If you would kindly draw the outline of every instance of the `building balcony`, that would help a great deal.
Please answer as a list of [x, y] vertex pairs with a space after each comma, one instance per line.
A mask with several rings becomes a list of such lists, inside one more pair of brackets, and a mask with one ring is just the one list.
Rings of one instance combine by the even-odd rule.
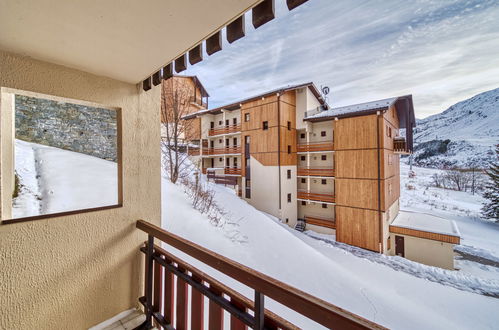
[[333, 151], [334, 149], [334, 145], [333, 141], [322, 141], [320, 142], [316, 142], [302, 143], [297, 145], [297, 151], [298, 153], [303, 152], [312, 152], [329, 151]]
[[333, 177], [335, 176], [335, 172], [334, 168], [330, 167], [299, 167], [297, 170], [297, 176], [307, 176], [328, 177]]
[[241, 131], [241, 125], [239, 124], [235, 124], [237, 125], [231, 125], [217, 128], [213, 128], [209, 130], [208, 135], [210, 136], [214, 136], [226, 134], [236, 133], [240, 133]]
[[203, 148], [203, 156], [220, 155], [239, 154], [241, 154], [241, 146], [237, 146], [233, 147], [213, 148]]
[[412, 153], [408, 150], [406, 140], [404, 137], [395, 137], [393, 141], [393, 145], [394, 153], [399, 154], [409, 154]]
[[[214, 328], [224, 329], [224, 312], [230, 315], [230, 329], [244, 329], [248, 327], [256, 329], [298, 329], [297, 326], [265, 308], [265, 300], [272, 299], [301, 315], [327, 328], [372, 329], [383, 329], [379, 325], [264, 274], [236, 262], [140, 219], [135, 226], [149, 236], [140, 250], [145, 256], [144, 284], [144, 295], [138, 299], [144, 307], [145, 321], [140, 328], [149, 329], [155, 325], [165, 329], [173, 329], [173, 323], [177, 329], [186, 329], [189, 323], [192, 329]], [[221, 273], [253, 290], [255, 299], [249, 298], [196, 268], [160, 246], [162, 242], [188, 255], [200, 263]], [[204, 324], [206, 314], [208, 324]]]
[[205, 102], [201, 99], [194, 96], [191, 96], [190, 99], [190, 103], [196, 106], [206, 109], [208, 106], [207, 102]]
[[225, 167], [224, 170], [224, 174], [231, 175], [242, 175], [242, 170], [241, 168], [229, 167]]
[[335, 201], [335, 197], [334, 193], [315, 193], [304, 190], [298, 190], [297, 197], [298, 199], [305, 200], [328, 203], [334, 203]]
[[310, 215], [305, 215], [305, 220], [306, 224], [316, 225], [333, 229], [336, 229], [335, 219], [333, 218], [327, 218], [318, 216]]
[[188, 156], [199, 156], [200, 154], [200, 148], [189, 148], [187, 151]]

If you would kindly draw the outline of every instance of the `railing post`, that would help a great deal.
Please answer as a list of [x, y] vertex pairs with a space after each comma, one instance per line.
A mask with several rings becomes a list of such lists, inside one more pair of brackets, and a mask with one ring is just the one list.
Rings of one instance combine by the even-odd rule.
[[152, 328], [152, 318], [153, 308], [152, 304], [153, 304], [152, 300], [153, 290], [153, 256], [154, 240], [154, 236], [148, 234], [147, 255], [147, 265], [146, 263], [147, 270], [146, 275], [147, 273], [147, 282], [146, 280], [147, 285], [146, 290], [146, 325], [147, 329]]
[[255, 290], [255, 295], [254, 316], [254, 321], [255, 319], [254, 329], [261, 330], [264, 328], [265, 307], [264, 306], [264, 295], [259, 292]]

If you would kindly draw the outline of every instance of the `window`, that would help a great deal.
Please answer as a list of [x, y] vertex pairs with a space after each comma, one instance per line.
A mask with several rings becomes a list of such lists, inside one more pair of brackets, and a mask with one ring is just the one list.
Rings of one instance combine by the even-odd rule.
[[268, 130], [268, 121], [263, 121], [262, 126], [263, 130]]
[[327, 183], [326, 179], [322, 179], [321, 182], [323, 185], [326, 185]]
[[214, 122], [210, 122], [210, 128], [213, 129], [214, 127]]
[[245, 122], [249, 122], [250, 120], [250, 114], [249, 113], [245, 113]]
[[234, 162], [234, 168], [237, 168], [237, 158], [234, 158], [233, 164]]
[[306, 179], [305, 178], [301, 178], [301, 183], [306, 183]]
[[291, 145], [288, 145], [287, 148], [288, 155], [289, 154], [291, 153]]
[[236, 146], [237, 146], [237, 138], [233, 138], [233, 145]]
[[221, 144], [222, 143], [222, 139], [219, 139], [219, 143]]
[[226, 139], [226, 147], [229, 147], [230, 140], [228, 139]]
[[321, 160], [325, 161], [326, 159], [327, 161], [327, 155], [322, 155], [321, 158]]
[[301, 205], [305, 206], [306, 204], [306, 202], [305, 201], [301, 201]]
[[326, 131], [321, 131], [321, 137], [325, 137], [326, 135]]
[[230, 167], [230, 158], [226, 158], [226, 167]]
[[305, 139], [305, 133], [301, 133], [300, 136], [301, 139]]
[[237, 118], [233, 118], [233, 125], [237, 125]]
[[389, 137], [392, 137], [392, 130], [390, 126], [389, 129]]
[[287, 195], [287, 202], [290, 203], [291, 203], [291, 195], [289, 192]]
[[300, 160], [303, 161], [307, 160], [306, 159], [306, 156], [300, 156]]
[[387, 250], [390, 250], [391, 248], [391, 241], [389, 237], [387, 239]]
[[327, 208], [327, 204], [322, 204], [322, 208]]
[[246, 179], [245, 184], [245, 198], [250, 199], [251, 197], [251, 189], [250, 180], [248, 179]]
[[223, 158], [220, 157], [219, 160], [221, 163], [223, 160]]
[[287, 172], [287, 179], [291, 179], [291, 170], [288, 169]]
[[291, 122], [289, 121], [287, 121], [287, 129], [290, 130], [291, 130]]
[[289, 218], [286, 218], [285, 221], [285, 223], [288, 223], [289, 222]]
[[222, 121], [219, 121], [219, 125], [222, 125]]
[[225, 121], [225, 125], [228, 126], [229, 126], [230, 122], [229, 119], [226, 119]]
[[210, 148], [214, 148], [214, 141], [212, 141], [214, 140], [210, 141]]

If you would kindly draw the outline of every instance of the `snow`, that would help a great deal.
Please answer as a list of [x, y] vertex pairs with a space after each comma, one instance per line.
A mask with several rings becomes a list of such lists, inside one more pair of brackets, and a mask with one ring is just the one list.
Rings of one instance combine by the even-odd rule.
[[317, 115], [307, 116], [307, 120], [308, 119], [337, 116], [349, 113], [354, 113], [373, 110], [378, 109], [386, 108], [392, 105], [399, 98], [397, 97], [390, 98], [379, 100], [363, 103], [341, 107], [335, 108], [320, 112]]
[[28, 142], [16, 140], [15, 154], [16, 162], [15, 167], [20, 179], [20, 183], [24, 186], [21, 190], [19, 197], [14, 200], [13, 211], [13, 218], [70, 211], [118, 204], [117, 163], [75, 152]]
[[455, 222], [444, 218], [434, 216], [429, 214], [425, 214], [416, 212], [400, 211], [396, 218], [394, 220], [391, 225], [404, 228], [412, 229], [453, 236], [460, 236], [459, 231]]
[[[181, 187], [172, 184], [164, 178], [162, 185], [163, 214], [162, 221], [165, 229], [229, 258], [382, 325], [393, 329], [448, 328], [460, 329], [469, 328], [495, 328], [499, 321], [499, 299], [468, 291], [464, 288], [481, 287], [486, 291], [499, 292], [499, 278], [492, 275], [483, 280], [473, 275], [426, 266], [398, 257], [389, 257], [376, 254], [379, 259], [385, 259], [385, 263], [375, 261], [368, 255], [356, 254], [366, 250], [336, 245], [333, 237], [327, 236], [332, 242], [324, 241], [296, 231], [257, 210], [236, 196], [231, 189], [210, 184], [216, 195], [216, 200], [227, 212], [225, 225], [214, 227], [207, 218], [192, 208]], [[252, 290], [174, 249], [165, 244], [165, 248], [229, 286], [252, 298]], [[267, 298], [265, 306], [304, 329], [314, 329], [322, 327]], [[456, 286], [450, 286], [449, 282], [457, 282]], [[484, 232], [488, 236], [492, 236], [490, 231]]]

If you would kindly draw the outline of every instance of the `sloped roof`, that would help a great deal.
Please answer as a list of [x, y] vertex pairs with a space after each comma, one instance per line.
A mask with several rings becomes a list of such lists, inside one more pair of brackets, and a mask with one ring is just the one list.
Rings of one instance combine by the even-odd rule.
[[277, 93], [281, 93], [306, 87], [308, 87], [320, 103], [327, 106], [321, 94], [313, 82], [301, 83], [303, 84], [290, 85], [283, 87], [275, 89], [247, 98], [215, 108], [203, 110], [193, 113], [183, 117], [183, 119], [187, 119], [195, 117], [202, 114], [211, 113], [215, 114], [221, 112], [222, 109], [229, 110], [234, 110], [239, 108], [240, 104], [252, 101], [260, 98], [269, 96]]

